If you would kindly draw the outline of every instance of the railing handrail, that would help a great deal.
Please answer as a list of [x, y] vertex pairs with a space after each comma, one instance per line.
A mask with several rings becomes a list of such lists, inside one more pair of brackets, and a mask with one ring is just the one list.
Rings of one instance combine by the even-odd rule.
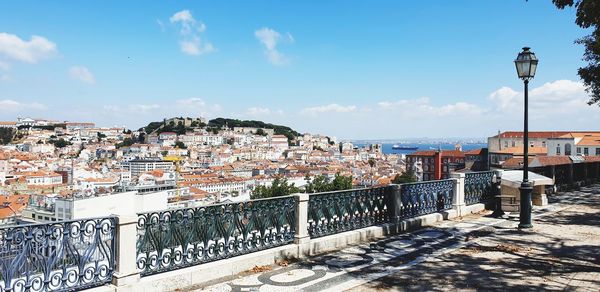
[[494, 170], [489, 170], [485, 171], [476, 171], [468, 172], [464, 172], [466, 176], [467, 173], [468, 174], [472, 174], [487, 173], [492, 173], [496, 171]]
[[397, 184], [389, 184], [392, 185], [397, 185], [401, 186], [406, 185], [414, 185], [423, 184], [439, 182], [452, 181], [455, 179], [451, 178], [447, 178], [449, 179], [435, 180], [426, 181], [416, 182], [409, 183]]
[[190, 207], [185, 207], [171, 208], [163, 209], [152, 211], [136, 213], [136, 215], [146, 215], [151, 213], [172, 212], [186, 210], [202, 208], [207, 207], [215, 207], [232, 204], [237, 204], [249, 202], [253, 202], [273, 200], [286, 198], [295, 197], [295, 196], [296, 195], [292, 194], [291, 195], [271, 197], [269, 198], [263, 198], [246, 200], [235, 202], [228, 202], [220, 203]]
[[78, 219], [63, 220], [38, 223], [15, 224], [10, 225], [6, 225], [0, 226], [0, 230], [9, 229], [9, 228], [28, 227], [32, 227], [46, 225], [61, 224], [65, 224], [77, 222], [96, 220], [103, 219], [101, 220], [108, 219], [116, 219], [117, 225], [119, 217], [115, 214], [111, 214], [111, 215], [100, 217], [89, 217]]
[[310, 196], [316, 195], [315, 196], [321, 195], [332, 194], [334, 194], [347, 192], [358, 191], [369, 190], [373, 189], [386, 188], [394, 184], [388, 184], [388, 185], [372, 187], [357, 188], [342, 190], [330, 191], [326, 192], [310, 193], [305, 193], [307, 194]]

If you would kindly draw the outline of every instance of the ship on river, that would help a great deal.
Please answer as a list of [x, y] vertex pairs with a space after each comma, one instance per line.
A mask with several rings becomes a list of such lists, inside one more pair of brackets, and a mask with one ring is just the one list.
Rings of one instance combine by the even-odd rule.
[[397, 145], [399, 144], [394, 144], [392, 147], [393, 150], [416, 150], [420, 147], [409, 146]]

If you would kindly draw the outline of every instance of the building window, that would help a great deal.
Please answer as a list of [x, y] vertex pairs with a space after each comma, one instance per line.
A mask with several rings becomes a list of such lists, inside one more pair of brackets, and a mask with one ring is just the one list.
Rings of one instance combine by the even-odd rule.
[[589, 155], [589, 151], [588, 147], [584, 147], [583, 151], [584, 149], [584, 155], [587, 156]]
[[515, 142], [513, 139], [512, 143], [512, 147], [513, 147], [517, 146], [515, 144]]
[[569, 144], [565, 144], [565, 155], [571, 155], [571, 145]]
[[576, 150], [576, 152], [579, 156], [581, 153], [581, 147], [577, 147]]
[[508, 141], [505, 141], [504, 146], [506, 149], [508, 146]]
[[596, 156], [600, 156], [600, 148], [596, 148], [596, 153], [595, 154]]
[[560, 144], [557, 144], [556, 149], [556, 154], [559, 155], [561, 154], [561, 149]]
[[542, 141], [542, 147], [546, 147], [546, 141]]

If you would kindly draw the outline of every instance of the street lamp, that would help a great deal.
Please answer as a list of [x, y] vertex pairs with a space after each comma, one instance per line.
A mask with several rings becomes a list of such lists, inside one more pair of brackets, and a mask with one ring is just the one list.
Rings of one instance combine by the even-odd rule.
[[524, 142], [523, 146], [524, 152], [523, 178], [520, 190], [520, 219], [519, 228], [532, 228], [531, 217], [532, 202], [531, 201], [531, 195], [533, 188], [531, 183], [528, 179], [528, 150], [529, 146], [528, 131], [528, 81], [534, 77], [538, 64], [538, 60], [533, 52], [531, 52], [529, 47], [523, 47], [523, 51], [519, 53], [515, 61], [518, 77], [524, 81]]

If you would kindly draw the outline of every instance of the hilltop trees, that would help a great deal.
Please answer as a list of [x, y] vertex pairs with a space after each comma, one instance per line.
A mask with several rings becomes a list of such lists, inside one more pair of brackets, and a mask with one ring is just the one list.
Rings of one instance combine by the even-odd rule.
[[278, 135], [283, 135], [287, 137], [290, 141], [301, 135], [301, 134], [290, 128], [290, 127], [272, 124], [254, 120], [243, 120], [223, 118], [217, 118], [209, 121], [208, 126], [212, 128], [221, 128], [225, 126], [230, 128], [237, 127], [250, 127], [259, 128], [274, 129], [274, 133]]
[[578, 74], [586, 87], [586, 91], [592, 96], [588, 102], [589, 106], [597, 103], [600, 107], [600, 1], [594, 0], [553, 0], [553, 2], [559, 9], [563, 9], [568, 6], [569, 7], [575, 6], [577, 10], [575, 23], [585, 29], [592, 29], [591, 34], [575, 41], [576, 43], [584, 45], [585, 49], [583, 60], [588, 62], [587, 66], [578, 69]]

